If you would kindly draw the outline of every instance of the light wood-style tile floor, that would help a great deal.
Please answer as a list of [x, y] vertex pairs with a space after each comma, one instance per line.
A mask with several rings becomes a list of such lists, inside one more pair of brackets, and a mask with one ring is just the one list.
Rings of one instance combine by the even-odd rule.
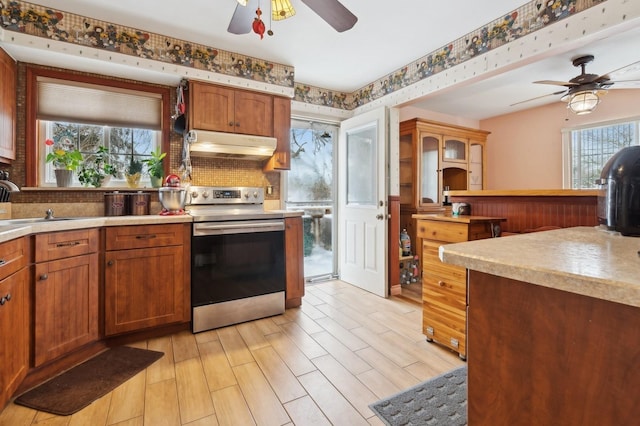
[[216, 425], [383, 425], [368, 407], [371, 403], [463, 364], [457, 355], [435, 344], [428, 344], [421, 332], [421, 311], [419, 305], [397, 298], [383, 299], [340, 281], [330, 281], [307, 287], [302, 307], [288, 310], [282, 315], [195, 334], [185, 332], [141, 342], [133, 346], [163, 351], [164, 357], [116, 389], [72, 416], [63, 417], [40, 412], [10, 403], [0, 414], [0, 426], [42, 425], [51, 426], [103, 425], [136, 426], [186, 425], [193, 426]]

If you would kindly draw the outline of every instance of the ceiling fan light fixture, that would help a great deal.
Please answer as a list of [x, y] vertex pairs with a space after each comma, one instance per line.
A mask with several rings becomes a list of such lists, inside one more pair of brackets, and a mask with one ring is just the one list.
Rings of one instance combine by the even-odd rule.
[[276, 21], [286, 19], [291, 17], [295, 15], [295, 11], [289, 0], [271, 0], [272, 12], [272, 19]]
[[237, 0], [238, 3], [242, 6], [247, 6], [248, 0]]
[[582, 91], [571, 94], [568, 103], [568, 108], [577, 115], [582, 115], [590, 113], [595, 110], [600, 101], [600, 99], [596, 91], [591, 91]]

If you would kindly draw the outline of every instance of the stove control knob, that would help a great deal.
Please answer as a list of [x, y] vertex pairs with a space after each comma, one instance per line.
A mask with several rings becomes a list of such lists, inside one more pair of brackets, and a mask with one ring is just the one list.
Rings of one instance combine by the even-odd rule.
[[259, 192], [255, 191], [253, 193], [253, 198], [256, 199], [258, 198], [258, 193]]
[[209, 192], [205, 190], [204, 192], [203, 190], [202, 197], [206, 199], [210, 196], [208, 195], [210, 195]]
[[249, 199], [249, 193], [245, 193], [244, 195], [245, 199]]
[[197, 191], [192, 191], [191, 194], [192, 199], [194, 199], [198, 198], [198, 194], [199, 195]]

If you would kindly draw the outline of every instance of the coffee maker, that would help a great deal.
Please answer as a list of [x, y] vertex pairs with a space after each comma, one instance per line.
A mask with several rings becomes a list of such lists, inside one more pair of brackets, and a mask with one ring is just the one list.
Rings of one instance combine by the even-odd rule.
[[599, 191], [597, 202], [598, 223], [610, 230], [618, 231], [625, 236], [640, 236], [640, 146], [629, 146], [621, 149], [608, 160], [601, 172], [600, 179], [596, 180]]

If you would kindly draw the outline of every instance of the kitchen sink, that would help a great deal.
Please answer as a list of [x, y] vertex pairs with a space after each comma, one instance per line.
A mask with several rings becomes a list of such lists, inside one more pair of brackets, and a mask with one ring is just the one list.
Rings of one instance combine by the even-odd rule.
[[19, 225], [23, 224], [42, 223], [79, 219], [80, 218], [66, 218], [68, 217], [60, 218], [45, 218], [40, 217], [36, 218], [24, 218], [18, 219], [0, 220], [0, 225]]

